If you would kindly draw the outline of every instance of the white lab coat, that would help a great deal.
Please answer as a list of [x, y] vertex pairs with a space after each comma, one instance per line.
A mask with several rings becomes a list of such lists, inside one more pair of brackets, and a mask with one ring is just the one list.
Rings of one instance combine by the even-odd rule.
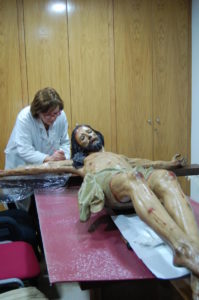
[[9, 169], [28, 164], [42, 164], [44, 160], [48, 155], [52, 155], [55, 150], [63, 150], [65, 154], [66, 159], [70, 159], [70, 140], [68, 134], [68, 124], [66, 116], [63, 110], [55, 121], [49, 128], [48, 133], [47, 132], [42, 121], [33, 117], [30, 111], [30, 106], [27, 106], [18, 114], [16, 122], [9, 140], [7, 146], [5, 150], [5, 169]]

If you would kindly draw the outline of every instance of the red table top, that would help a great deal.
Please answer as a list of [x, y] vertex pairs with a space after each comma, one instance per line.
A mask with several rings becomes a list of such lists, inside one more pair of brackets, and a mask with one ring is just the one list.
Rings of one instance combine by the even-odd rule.
[[[62, 282], [77, 282], [119, 280], [152, 279], [154, 276], [132, 250], [129, 251], [118, 230], [111, 219], [107, 214], [105, 210], [99, 213], [92, 215], [88, 222], [83, 223], [79, 221], [79, 214], [77, 200], [77, 188], [68, 189], [64, 188], [53, 190], [36, 191], [35, 196], [40, 225], [46, 261], [49, 275], [49, 279], [51, 283]], [[199, 204], [191, 200], [192, 205], [197, 221], [199, 221]]]
[[79, 221], [79, 216], [77, 200], [77, 189], [68, 189], [62, 188], [55, 191], [48, 190], [44, 191], [36, 191], [35, 196], [40, 225], [46, 261], [49, 275], [49, 279], [51, 283], [62, 282], [76, 282], [95, 281], [118, 280], [150, 279], [155, 277], [136, 255], [133, 250], [129, 250], [121, 237], [120, 233], [109, 216], [107, 214], [105, 210], [97, 214], [93, 214], [88, 222], [83, 223]]

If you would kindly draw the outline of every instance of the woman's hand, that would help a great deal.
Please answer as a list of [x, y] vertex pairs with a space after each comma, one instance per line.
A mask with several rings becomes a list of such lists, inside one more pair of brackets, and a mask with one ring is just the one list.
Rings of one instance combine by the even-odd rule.
[[58, 161], [65, 160], [66, 158], [63, 150], [57, 150], [52, 154], [54, 155], [48, 156], [46, 157], [44, 161], [45, 162], [54, 161]]

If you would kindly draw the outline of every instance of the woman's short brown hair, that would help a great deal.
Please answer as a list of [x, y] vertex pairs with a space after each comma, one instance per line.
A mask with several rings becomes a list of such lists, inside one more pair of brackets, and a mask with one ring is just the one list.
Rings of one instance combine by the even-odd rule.
[[48, 87], [45, 88], [40, 90], [35, 94], [35, 95], [33, 100], [31, 104], [31, 108], [30, 108], [32, 116], [35, 118], [38, 118], [40, 113], [44, 113], [54, 110], [58, 105], [60, 110], [63, 110], [64, 106], [63, 100], [61, 98], [55, 89]]

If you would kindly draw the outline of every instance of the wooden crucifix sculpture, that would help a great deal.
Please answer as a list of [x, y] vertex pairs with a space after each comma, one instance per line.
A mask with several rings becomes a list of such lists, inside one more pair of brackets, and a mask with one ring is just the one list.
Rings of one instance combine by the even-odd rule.
[[193, 299], [199, 299], [199, 289], [198, 285], [199, 267], [199, 231], [188, 198], [183, 192], [172, 169], [173, 168], [184, 166], [185, 162], [183, 158], [179, 155], [175, 155], [171, 161], [152, 161], [144, 159], [129, 158], [125, 156], [104, 151], [104, 140], [102, 134], [87, 125], [78, 125], [73, 131], [71, 140], [72, 144], [72, 160], [45, 163], [39, 166], [33, 165], [10, 170], [0, 171], [0, 177], [7, 176], [27, 175], [49, 173], [69, 173], [76, 174], [84, 178], [83, 183], [79, 192], [79, 199], [80, 219], [85, 222], [89, 217], [91, 212], [98, 212], [106, 205], [112, 207], [124, 207], [132, 204], [138, 216], [146, 223], [172, 248], [174, 257], [173, 261], [174, 265], [188, 268], [191, 272]]

